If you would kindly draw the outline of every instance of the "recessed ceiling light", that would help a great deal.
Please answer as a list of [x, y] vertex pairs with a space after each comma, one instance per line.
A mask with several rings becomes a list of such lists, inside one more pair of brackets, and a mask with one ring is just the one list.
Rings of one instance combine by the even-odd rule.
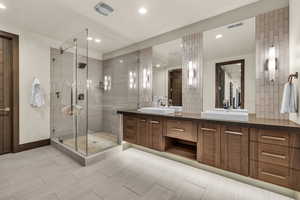
[[137, 11], [142, 15], [143, 15], [147, 13], [148, 12], [146, 8], [142, 7]]
[[91, 37], [87, 37], [87, 40], [92, 41], [94, 39]]
[[6, 9], [6, 6], [4, 4], [0, 3], [0, 9], [4, 9], [2, 10]]
[[118, 62], [122, 63], [125, 61], [121, 60]]
[[158, 68], [162, 66], [159, 64], [156, 65], [157, 69]]
[[223, 37], [223, 35], [222, 34], [218, 34], [217, 36], [216, 34], [216, 39], [219, 39]]
[[97, 43], [100, 43], [101, 41], [101, 39], [95, 39], [96, 44]]

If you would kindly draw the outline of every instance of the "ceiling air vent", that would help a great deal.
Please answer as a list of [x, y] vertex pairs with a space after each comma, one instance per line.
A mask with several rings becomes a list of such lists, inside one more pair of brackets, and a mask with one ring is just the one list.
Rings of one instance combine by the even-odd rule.
[[234, 24], [228, 26], [228, 29], [236, 28], [242, 26], [243, 24], [241, 21], [240, 23]]
[[95, 7], [95, 10], [100, 14], [104, 16], [107, 16], [111, 14], [114, 10], [112, 7], [107, 4], [103, 2], [99, 2]]

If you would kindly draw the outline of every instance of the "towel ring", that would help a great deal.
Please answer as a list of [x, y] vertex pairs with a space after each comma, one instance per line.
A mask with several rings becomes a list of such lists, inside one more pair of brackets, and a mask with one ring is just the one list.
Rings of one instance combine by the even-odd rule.
[[289, 83], [292, 83], [293, 79], [298, 79], [298, 72], [297, 72], [293, 74], [291, 74], [289, 75], [288, 80]]

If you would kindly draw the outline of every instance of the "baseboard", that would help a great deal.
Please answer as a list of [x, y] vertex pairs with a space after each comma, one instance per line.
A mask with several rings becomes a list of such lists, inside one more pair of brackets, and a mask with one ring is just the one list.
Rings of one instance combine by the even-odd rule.
[[50, 139], [44, 139], [46, 140], [42, 140], [29, 143], [22, 144], [18, 145], [17, 153], [18, 152], [20, 152], [33, 149], [36, 148], [37, 148], [45, 146], [50, 145]]

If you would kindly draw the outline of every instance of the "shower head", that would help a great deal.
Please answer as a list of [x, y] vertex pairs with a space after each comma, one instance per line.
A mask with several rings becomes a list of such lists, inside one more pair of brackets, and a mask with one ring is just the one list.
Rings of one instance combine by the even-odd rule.
[[100, 14], [104, 16], [107, 16], [111, 14], [114, 10], [111, 6], [103, 2], [100, 2], [94, 7], [96, 11]]

